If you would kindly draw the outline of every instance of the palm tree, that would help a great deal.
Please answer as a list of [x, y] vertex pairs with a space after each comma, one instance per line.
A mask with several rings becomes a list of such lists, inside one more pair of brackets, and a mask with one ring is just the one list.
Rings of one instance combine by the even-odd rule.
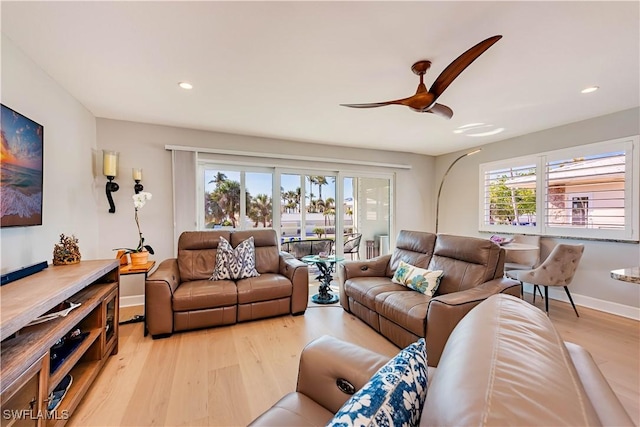
[[220, 224], [224, 218], [224, 212], [217, 199], [215, 196], [215, 192], [213, 193], [205, 192], [205, 222], [207, 225], [214, 224]]
[[319, 191], [319, 199], [322, 199], [322, 186], [327, 185], [328, 185], [328, 182], [326, 177], [324, 176], [316, 176], [315, 179], [316, 184], [318, 185]]
[[256, 228], [258, 224], [261, 220], [263, 227], [267, 227], [268, 222], [270, 227], [272, 223], [272, 199], [265, 194], [258, 194], [254, 199], [253, 197], [250, 207], [250, 218], [255, 221], [254, 226]]
[[[329, 197], [324, 202], [324, 210], [323, 212], [325, 220], [325, 225], [331, 225], [331, 216], [335, 217], [335, 202], [333, 198]], [[328, 220], [328, 224], [327, 224], [327, 220]]]
[[218, 188], [221, 184], [227, 180], [227, 176], [222, 172], [218, 171], [216, 174], [216, 176], [210, 182], [209, 180], [209, 184], [214, 183], [216, 184], [216, 188]]
[[314, 195], [312, 192], [314, 183], [315, 184], [317, 184], [317, 177], [315, 176], [307, 176], [306, 178], [308, 179], [310, 184], [309, 189], [310, 187], [309, 197], [310, 203], [314, 201], [313, 200]]
[[226, 180], [221, 182], [214, 192], [218, 203], [223, 209], [224, 213], [235, 229], [237, 225], [237, 216], [239, 216], [240, 210], [240, 200], [241, 192], [240, 183], [237, 181], [232, 181]]

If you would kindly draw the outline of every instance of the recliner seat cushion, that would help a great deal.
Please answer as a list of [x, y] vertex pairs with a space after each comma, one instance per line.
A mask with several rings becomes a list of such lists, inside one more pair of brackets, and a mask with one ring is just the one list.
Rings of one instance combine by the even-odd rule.
[[425, 322], [429, 302], [431, 297], [405, 287], [404, 291], [384, 292], [375, 296], [375, 311], [380, 315], [418, 336], [425, 336], [426, 331]]
[[292, 284], [285, 276], [269, 273], [265, 273], [257, 277], [253, 277], [239, 280], [236, 283], [238, 300], [238, 304], [244, 304], [263, 301], [266, 301], [289, 297], [292, 295]]
[[184, 282], [177, 288], [173, 295], [173, 311], [189, 311], [214, 308], [236, 305], [238, 300], [236, 285], [233, 281], [228, 280], [212, 281], [208, 280], [200, 280]]
[[376, 296], [381, 293], [396, 291], [406, 291], [409, 289], [404, 286], [392, 283], [390, 278], [384, 277], [359, 277], [348, 280], [344, 285], [347, 295], [364, 306], [372, 310], [376, 310]]

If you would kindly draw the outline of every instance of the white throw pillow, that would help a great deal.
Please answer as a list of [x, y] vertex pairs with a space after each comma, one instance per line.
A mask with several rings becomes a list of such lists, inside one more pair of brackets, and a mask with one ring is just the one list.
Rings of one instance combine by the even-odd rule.
[[422, 293], [428, 296], [433, 296], [439, 285], [443, 274], [443, 270], [438, 270], [432, 271], [427, 269], [423, 269], [409, 264], [403, 261], [400, 261], [399, 265], [392, 278], [392, 282], [406, 286], [409, 288]]
[[415, 290], [429, 296], [433, 296], [439, 285], [443, 274], [443, 270], [437, 270], [433, 271], [426, 269], [422, 269], [417, 267], [413, 267], [405, 279], [405, 285], [411, 289]]

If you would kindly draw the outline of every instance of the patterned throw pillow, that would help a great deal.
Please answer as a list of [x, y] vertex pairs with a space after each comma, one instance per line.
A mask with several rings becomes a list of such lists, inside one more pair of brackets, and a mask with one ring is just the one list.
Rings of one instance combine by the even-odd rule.
[[216, 265], [210, 280], [234, 280], [252, 277], [256, 277], [261, 275], [256, 271], [254, 238], [252, 236], [242, 242], [234, 249], [231, 245], [224, 237], [220, 236], [220, 240], [218, 246], [216, 256]]
[[425, 339], [421, 338], [416, 342], [408, 346], [386, 364], [356, 393], [345, 403], [327, 425], [336, 426], [418, 426], [427, 391], [427, 360]]
[[416, 267], [413, 267], [405, 279], [405, 285], [411, 289], [415, 290], [429, 296], [433, 296], [439, 285], [443, 274], [443, 270], [437, 270], [433, 271]]
[[411, 289], [415, 290], [429, 296], [433, 296], [439, 285], [443, 274], [443, 270], [437, 270], [433, 271], [419, 268], [400, 260], [399, 266], [394, 274], [392, 278], [392, 282], [406, 286]]
[[409, 264], [404, 262], [405, 261], [400, 261], [399, 265], [394, 274], [392, 278], [392, 282], [398, 284], [405, 285], [405, 281], [410, 272], [413, 267]]

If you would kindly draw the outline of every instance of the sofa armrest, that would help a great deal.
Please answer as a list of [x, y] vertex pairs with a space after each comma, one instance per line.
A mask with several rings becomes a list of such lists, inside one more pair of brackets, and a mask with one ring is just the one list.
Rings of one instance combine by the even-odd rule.
[[590, 353], [582, 347], [576, 344], [564, 342], [585, 391], [595, 410], [603, 426], [633, 426], [634, 424], [616, 395], [598, 367]]
[[356, 277], [382, 277], [386, 276], [387, 268], [391, 258], [391, 254], [388, 254], [367, 260], [359, 261], [344, 261], [339, 264], [339, 280], [343, 283], [347, 280]]
[[378, 369], [388, 362], [390, 358], [359, 346], [330, 336], [325, 335], [311, 342], [303, 349], [300, 360], [297, 386], [296, 391], [304, 394], [331, 412], [335, 414], [351, 395], [340, 390], [337, 385], [337, 380], [341, 378], [346, 380], [354, 386], [356, 391], [363, 387]]
[[162, 261], [154, 272], [148, 276], [145, 282], [145, 313], [147, 329], [152, 335], [169, 334], [173, 332], [173, 319], [172, 296], [180, 283], [180, 277], [177, 259], [173, 258]]
[[291, 311], [292, 314], [304, 314], [308, 304], [309, 290], [308, 265], [297, 259], [291, 254], [284, 252], [280, 252], [279, 267], [279, 272], [290, 280], [292, 284]]
[[427, 310], [426, 327], [426, 335], [428, 360], [429, 366], [437, 366], [444, 347], [451, 333], [461, 319], [474, 307], [492, 295], [500, 293], [504, 293], [519, 297], [521, 292], [521, 286], [519, 282], [506, 278], [500, 278], [489, 281], [470, 289], [437, 296], [431, 299]]
[[346, 311], [349, 311], [347, 298], [344, 285], [347, 280], [357, 277], [385, 277], [388, 265], [392, 256], [388, 254], [386, 255], [382, 255], [368, 260], [358, 261], [344, 261], [337, 264], [337, 271], [339, 290], [339, 299], [340, 303]]

